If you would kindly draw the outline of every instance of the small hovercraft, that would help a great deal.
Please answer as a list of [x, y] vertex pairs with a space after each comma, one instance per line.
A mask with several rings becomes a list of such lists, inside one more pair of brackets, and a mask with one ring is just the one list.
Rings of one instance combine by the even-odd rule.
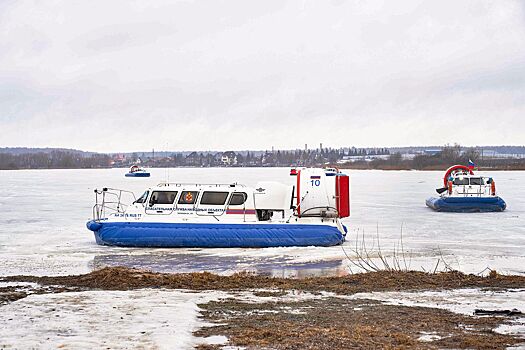
[[132, 192], [107, 188], [95, 190], [96, 202], [93, 208], [93, 219], [87, 223], [87, 228], [95, 233], [96, 242], [101, 245], [143, 247], [268, 247], [291, 246], [331, 246], [343, 243], [347, 230], [340, 220], [350, 215], [349, 200], [349, 177], [335, 169], [293, 168], [290, 175], [295, 177], [295, 185], [286, 185], [274, 182], [260, 181], [253, 188], [234, 183], [229, 184], [163, 183], [148, 189], [137, 199]]
[[447, 169], [444, 178], [444, 187], [435, 190], [441, 196], [437, 197], [431, 197], [426, 200], [426, 205], [431, 208], [437, 211], [450, 212], [497, 212], [505, 210], [506, 204], [504, 200], [496, 194], [496, 188], [495, 181], [491, 178], [476, 176], [473, 171], [473, 167], [469, 167], [461, 165], [455, 165]]
[[150, 177], [150, 173], [136, 165], [134, 165], [130, 167], [129, 172], [124, 175], [127, 177]]

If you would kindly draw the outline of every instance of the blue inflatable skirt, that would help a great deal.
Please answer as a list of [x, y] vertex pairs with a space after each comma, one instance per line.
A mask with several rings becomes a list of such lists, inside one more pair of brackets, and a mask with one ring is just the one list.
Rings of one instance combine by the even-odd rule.
[[332, 246], [344, 243], [345, 236], [335, 227], [326, 225], [292, 224], [209, 224], [187, 223], [158, 223], [91, 221], [86, 224], [88, 229], [94, 232], [97, 243], [101, 245], [132, 247], [216, 247], [220, 248], [233, 247], [251, 247], [255, 248], [266, 247], [311, 246]]
[[426, 200], [426, 205], [431, 208], [437, 211], [448, 212], [460, 212], [464, 213], [471, 212], [499, 212], [506, 209], [506, 203], [501, 197], [494, 197], [431, 197]]
[[150, 177], [150, 173], [144, 172], [137, 172], [135, 173], [127, 173], [126, 172], [125, 177]]

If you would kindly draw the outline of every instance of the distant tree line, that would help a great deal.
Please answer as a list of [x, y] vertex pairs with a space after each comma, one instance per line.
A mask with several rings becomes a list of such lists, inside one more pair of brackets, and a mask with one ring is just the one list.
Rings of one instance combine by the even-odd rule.
[[440, 169], [455, 164], [468, 164], [469, 160], [470, 160], [479, 165], [480, 157], [480, 152], [474, 148], [468, 148], [462, 151], [462, 147], [459, 144], [451, 145], [447, 145], [441, 149], [441, 152], [431, 155], [426, 155], [424, 154], [415, 156], [413, 160], [413, 168], [419, 170], [433, 168]]
[[525, 158], [503, 158], [485, 157], [479, 149], [473, 148], [465, 148], [456, 144], [445, 146], [435, 152], [428, 153], [421, 153], [411, 157], [397, 153], [390, 154], [389, 150], [385, 148], [324, 148], [309, 150], [283, 150], [260, 152], [206, 152], [176, 153], [154, 157], [136, 153], [126, 155], [115, 155], [84, 153], [76, 151], [56, 150], [45, 152], [34, 152], [14, 153], [0, 152], [0, 170], [21, 169], [89, 168], [127, 167], [134, 164], [138, 164], [148, 167], [288, 167], [305, 166], [309, 167], [332, 166], [355, 169], [415, 170], [438, 170], [445, 169], [454, 164], [467, 164], [470, 159], [480, 168], [525, 170]]
[[525, 170], [525, 158], [507, 158], [485, 157], [479, 149], [475, 148], [467, 148], [463, 147], [458, 144], [446, 145], [438, 152], [431, 154], [416, 154], [413, 158], [405, 159], [401, 153], [393, 153], [386, 159], [374, 159], [371, 161], [359, 161], [350, 163], [342, 166], [346, 168], [363, 169], [407, 170], [443, 170], [454, 164], [459, 164], [468, 165], [469, 161], [473, 161], [476, 167], [486, 169], [511, 170]]
[[0, 153], [0, 169], [3, 170], [26, 169], [52, 169], [61, 168], [65, 169], [70, 168], [101, 168], [110, 166], [111, 156], [104, 154], [93, 154], [88, 156], [84, 156], [80, 154], [64, 151], [52, 151], [47, 153], [43, 152], [18, 154]]

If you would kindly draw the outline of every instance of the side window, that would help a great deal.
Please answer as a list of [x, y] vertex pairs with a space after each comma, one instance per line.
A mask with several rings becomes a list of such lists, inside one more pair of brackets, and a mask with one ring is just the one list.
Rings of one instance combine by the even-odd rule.
[[157, 204], [173, 204], [177, 196], [178, 191], [153, 191], [149, 201], [149, 205], [151, 206]]
[[143, 193], [140, 198], [139, 198], [134, 202], [137, 203], [145, 203], [145, 201], [146, 201], [149, 194], [149, 191], [147, 191]]
[[198, 191], [183, 191], [182, 190], [181, 195], [178, 201], [178, 204], [195, 204], [199, 193]]
[[205, 205], [224, 205], [228, 196], [229, 192], [222, 192], [204, 191], [201, 197], [200, 204]]
[[247, 198], [247, 194], [243, 192], [239, 192], [241, 193], [234, 193], [232, 196], [230, 203], [230, 205], [240, 205], [244, 204]]

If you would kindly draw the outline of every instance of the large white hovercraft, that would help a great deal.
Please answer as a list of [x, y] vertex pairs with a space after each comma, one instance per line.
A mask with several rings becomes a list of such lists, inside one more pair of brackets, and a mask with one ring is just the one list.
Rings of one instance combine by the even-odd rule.
[[259, 182], [254, 188], [236, 184], [202, 184], [162, 183], [146, 190], [142, 196], [127, 205], [122, 200], [127, 191], [105, 188], [96, 191], [96, 203], [93, 208], [93, 219], [87, 223], [87, 228], [94, 232], [97, 243], [103, 245], [146, 247], [265, 247], [288, 246], [328, 246], [342, 244], [347, 231], [339, 219], [349, 216], [349, 177], [334, 169], [303, 168], [291, 171], [290, 175], [296, 176], [295, 185], [289, 186], [274, 182]]

